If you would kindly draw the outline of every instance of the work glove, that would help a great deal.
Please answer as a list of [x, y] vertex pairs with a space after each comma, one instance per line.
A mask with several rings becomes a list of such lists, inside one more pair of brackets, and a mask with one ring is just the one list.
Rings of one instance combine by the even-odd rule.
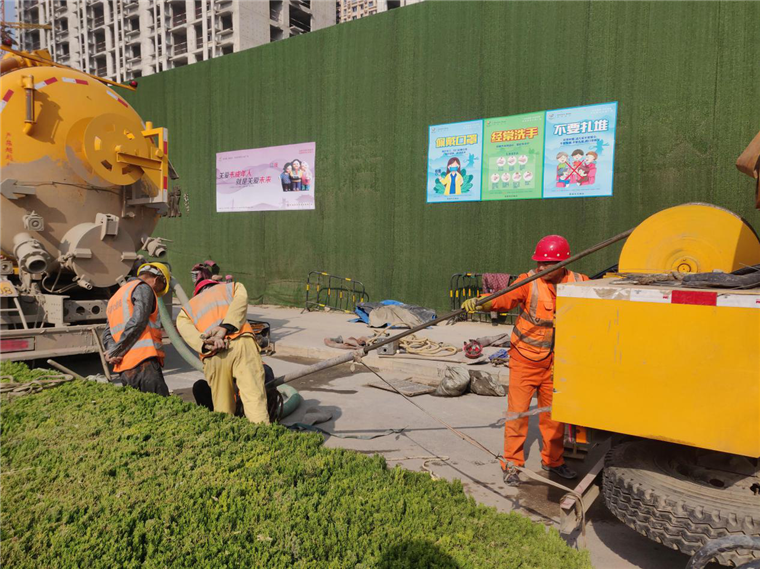
[[478, 299], [476, 298], [469, 298], [462, 303], [462, 309], [463, 309], [467, 312], [471, 313], [476, 311], [477, 309], [476, 304]]

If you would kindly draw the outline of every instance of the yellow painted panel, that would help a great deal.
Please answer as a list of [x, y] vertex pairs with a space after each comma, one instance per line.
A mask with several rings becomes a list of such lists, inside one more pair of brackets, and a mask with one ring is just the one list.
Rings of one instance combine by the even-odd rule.
[[555, 392], [552, 415], [555, 420], [588, 427], [754, 457], [760, 457], [760, 308], [715, 307], [612, 299], [559, 297], [556, 318]]

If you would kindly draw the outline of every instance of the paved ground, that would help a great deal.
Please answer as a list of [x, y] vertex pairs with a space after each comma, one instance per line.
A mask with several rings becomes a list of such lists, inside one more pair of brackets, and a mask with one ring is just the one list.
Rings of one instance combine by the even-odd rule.
[[[535, 482], [526, 482], [517, 489], [504, 486], [497, 462], [482, 451], [461, 440], [424, 412], [394, 393], [365, 386], [378, 378], [360, 367], [355, 373], [346, 364], [293, 382], [305, 400], [300, 408], [283, 422], [287, 424], [299, 421], [307, 409], [317, 407], [330, 413], [333, 419], [318, 426], [336, 435], [379, 435], [392, 428], [404, 431], [367, 440], [326, 436], [325, 446], [343, 447], [369, 454], [383, 454], [391, 467], [397, 465], [414, 470], [425, 470], [436, 476], [461, 480], [466, 491], [478, 501], [503, 511], [517, 510], [538, 522], [556, 527], [559, 516], [558, 504], [563, 491]], [[340, 314], [299, 314], [299, 310], [253, 307], [250, 316], [271, 321], [278, 350], [277, 356], [264, 358], [279, 377], [316, 360], [334, 356], [336, 352], [325, 347], [321, 339], [327, 335], [359, 335], [368, 332], [363, 325], [347, 323], [348, 316]], [[586, 540], [595, 567], [602, 569], [667, 569], [685, 567], [689, 558], [640, 536], [613, 517], [599, 500], [589, 511]], [[462, 397], [449, 399], [423, 395], [412, 399], [423, 409], [470, 435], [495, 452], [499, 452], [503, 444], [503, 427], [500, 422], [506, 407], [506, 399], [468, 394]], [[174, 350], [169, 347], [165, 372], [168, 384], [175, 394], [191, 401], [190, 386], [201, 375], [182, 361]], [[459, 345], [466, 339], [501, 332], [505, 327], [494, 328], [487, 324], [460, 324], [425, 331], [425, 336]], [[531, 421], [527, 444], [527, 467], [540, 472], [538, 420], [534, 417]], [[96, 373], [99, 367], [99, 360], [91, 358], [69, 359], [66, 364], [81, 373]], [[597, 456], [592, 456], [585, 461], [571, 461], [571, 465], [583, 475]], [[407, 378], [406, 372], [386, 368], [378, 373], [389, 379]], [[309, 357], [297, 356], [299, 344]]]

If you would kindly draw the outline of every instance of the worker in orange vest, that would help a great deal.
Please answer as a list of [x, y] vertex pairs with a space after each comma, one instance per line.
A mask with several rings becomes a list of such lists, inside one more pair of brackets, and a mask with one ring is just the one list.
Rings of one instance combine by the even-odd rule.
[[157, 393], [166, 397], [170, 394], [162, 373], [164, 358], [161, 325], [158, 310], [158, 298], [168, 292], [171, 277], [169, 267], [163, 263], [153, 262], [142, 264], [138, 269], [136, 278], [132, 278], [119, 288], [109, 301], [106, 312], [108, 323], [102, 337], [107, 362], [113, 364], [113, 368], [122, 384], [136, 388], [143, 392]]
[[180, 313], [177, 319], [177, 329], [189, 346], [198, 352], [203, 363], [205, 377], [210, 387], [214, 410], [232, 415], [235, 411], [235, 382], [238, 388], [246, 416], [250, 422], [269, 424], [265, 383], [265, 373], [253, 330], [247, 320], [248, 296], [244, 284], [204, 279], [197, 283], [194, 296]]
[[[551, 406], [553, 391], [553, 368], [554, 324], [557, 284], [589, 280], [587, 276], [567, 270], [563, 268], [524, 285], [477, 308], [482, 311], [506, 312], [519, 305], [520, 311], [511, 336], [509, 389], [508, 394], [508, 412], [524, 412], [529, 409], [531, 399], [537, 391], [538, 407]], [[576, 478], [578, 474], [564, 464], [563, 452], [564, 424], [553, 420], [549, 413], [541, 413], [539, 423], [542, 440], [542, 468], [567, 479]], [[525, 417], [505, 423], [504, 468], [504, 478], [507, 485], [515, 486], [520, 483], [519, 474], [513, 466], [525, 466], [524, 446], [528, 430], [529, 418]], [[539, 240], [532, 259], [537, 262], [536, 269], [517, 278], [521, 280], [570, 257], [570, 248], [566, 239], [557, 235], [549, 235]], [[463, 302], [463, 309], [473, 312], [477, 299], [473, 298]]]

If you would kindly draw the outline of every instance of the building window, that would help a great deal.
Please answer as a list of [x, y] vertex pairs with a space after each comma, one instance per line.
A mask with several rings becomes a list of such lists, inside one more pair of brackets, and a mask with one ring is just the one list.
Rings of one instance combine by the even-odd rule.
[[221, 19], [221, 25], [223, 30], [227, 30], [232, 29], [233, 25], [232, 15], [224, 15]]

